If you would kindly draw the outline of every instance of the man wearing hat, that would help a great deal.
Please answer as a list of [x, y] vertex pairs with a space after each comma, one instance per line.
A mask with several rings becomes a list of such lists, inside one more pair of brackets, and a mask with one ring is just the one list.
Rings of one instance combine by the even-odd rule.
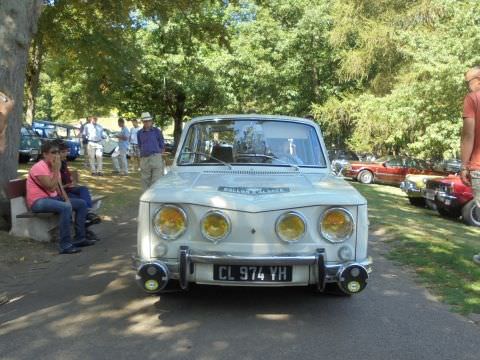
[[[465, 80], [470, 91], [464, 99], [463, 118], [463, 124], [461, 146], [461, 154], [462, 166], [460, 176], [463, 182], [467, 185], [472, 186], [475, 201], [480, 208], [480, 66], [476, 66], [467, 71], [465, 75]], [[480, 265], [480, 253], [473, 256], [473, 261]]]
[[148, 111], [141, 114], [141, 120], [144, 127], [137, 132], [137, 138], [140, 155], [140, 163], [142, 188], [145, 192], [151, 185], [163, 175], [164, 167], [162, 155], [164, 151], [164, 140], [162, 132], [159, 128], [153, 126], [153, 119]]

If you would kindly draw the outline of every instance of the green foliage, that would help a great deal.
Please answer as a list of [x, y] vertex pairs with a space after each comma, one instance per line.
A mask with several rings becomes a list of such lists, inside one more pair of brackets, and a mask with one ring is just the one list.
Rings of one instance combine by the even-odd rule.
[[480, 44], [480, 5], [475, 0], [354, 0], [194, 1], [139, 0], [73, 1], [51, 1], [42, 18], [40, 35], [45, 51], [37, 116], [68, 118], [119, 111], [123, 115], [134, 116], [143, 111], [151, 111], [163, 126], [175, 119], [176, 123], [205, 113], [256, 112], [302, 116], [313, 114], [322, 127], [329, 146], [348, 147], [359, 152], [404, 153], [421, 157], [452, 157], [458, 154], [462, 99], [466, 91], [461, 80], [466, 69], [479, 62]]
[[[330, 121], [336, 124], [342, 123], [347, 109], [347, 117], [355, 124], [350, 137], [346, 137], [340, 132], [335, 133], [344, 139], [348, 147], [363, 152], [404, 153], [421, 157], [452, 157], [458, 154], [461, 123], [461, 106], [466, 90], [462, 82], [464, 72], [478, 61], [479, 40], [478, 27], [480, 5], [475, 1], [453, 1], [441, 0], [396, 2], [392, 1], [351, 1], [335, 1], [334, 26], [331, 35], [332, 46], [343, 56], [338, 74], [343, 78], [357, 80], [361, 85], [355, 92], [349, 91], [340, 97], [341, 101], [330, 100], [315, 107], [316, 117], [320, 119], [327, 111], [331, 114], [341, 113], [342, 117], [335, 117]], [[329, 129], [342, 129], [337, 125], [329, 125]], [[350, 25], [346, 16], [351, 18]]]

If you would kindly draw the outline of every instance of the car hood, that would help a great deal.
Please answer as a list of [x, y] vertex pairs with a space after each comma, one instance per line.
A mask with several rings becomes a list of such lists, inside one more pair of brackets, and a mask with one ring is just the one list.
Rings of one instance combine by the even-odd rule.
[[142, 195], [141, 201], [160, 203], [186, 203], [224, 209], [256, 212], [321, 205], [363, 205], [367, 203], [364, 197], [359, 194], [352, 186], [342, 179], [326, 174], [305, 174], [301, 172], [287, 171], [276, 172], [232, 170], [230, 171], [183, 172], [172, 172], [158, 180], [154, 185]]

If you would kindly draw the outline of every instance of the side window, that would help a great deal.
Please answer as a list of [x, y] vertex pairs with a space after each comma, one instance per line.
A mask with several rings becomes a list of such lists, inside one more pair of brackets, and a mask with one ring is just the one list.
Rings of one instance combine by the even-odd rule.
[[388, 161], [387, 161], [386, 165], [389, 167], [401, 167], [403, 166], [403, 162], [402, 159], [395, 158], [397, 159], [392, 159]]

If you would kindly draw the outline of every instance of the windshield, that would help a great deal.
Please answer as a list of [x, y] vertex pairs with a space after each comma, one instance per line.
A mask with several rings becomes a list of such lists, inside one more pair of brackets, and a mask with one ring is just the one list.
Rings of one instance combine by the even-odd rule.
[[21, 131], [21, 135], [26, 136], [36, 136], [36, 135], [31, 128], [26, 127], [22, 126]]
[[198, 165], [227, 163], [240, 165], [247, 164], [288, 166], [326, 167], [325, 158], [315, 128], [309, 125], [299, 123], [268, 120], [236, 119], [230, 120], [199, 122], [190, 127], [186, 136], [178, 161], [178, 165]]

